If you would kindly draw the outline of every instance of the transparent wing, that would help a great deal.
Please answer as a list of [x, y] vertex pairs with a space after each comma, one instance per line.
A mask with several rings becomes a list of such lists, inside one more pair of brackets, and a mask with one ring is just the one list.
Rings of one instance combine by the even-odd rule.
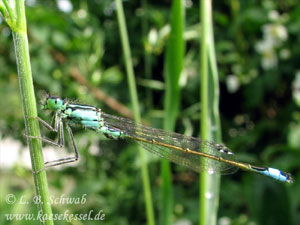
[[[225, 146], [211, 142], [201, 140], [197, 138], [186, 136], [176, 133], [154, 128], [149, 127], [139, 124], [137, 124], [133, 121], [128, 119], [110, 115], [109, 114], [101, 113], [105, 125], [113, 129], [117, 129], [123, 132], [125, 138], [130, 138], [134, 140], [144, 147], [148, 151], [173, 162], [190, 168], [198, 172], [204, 171], [219, 172], [222, 174], [230, 174], [235, 172], [238, 168], [228, 163], [212, 159], [195, 154], [189, 153], [176, 149], [176, 147], [183, 149], [189, 149], [196, 152], [204, 152], [208, 154], [228, 160], [235, 161], [234, 154], [228, 149]], [[169, 147], [149, 143], [140, 140], [146, 140], [149, 142], [166, 144]]]

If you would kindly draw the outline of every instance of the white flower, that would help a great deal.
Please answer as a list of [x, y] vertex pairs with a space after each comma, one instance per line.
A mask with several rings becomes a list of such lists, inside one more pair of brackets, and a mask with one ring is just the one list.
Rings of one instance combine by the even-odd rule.
[[268, 24], [263, 26], [263, 31], [264, 39], [269, 41], [274, 43], [272, 44], [276, 47], [280, 46], [282, 42], [287, 40], [288, 36], [288, 34], [285, 26], [284, 26], [280, 24]]
[[261, 63], [263, 68], [266, 70], [268, 70], [276, 67], [278, 62], [277, 56], [274, 50], [271, 50], [263, 52], [263, 56], [262, 61]]
[[240, 83], [238, 79], [235, 75], [228, 75], [226, 78], [226, 83], [228, 92], [230, 93], [234, 93], [239, 89], [240, 85]]
[[60, 10], [66, 13], [70, 13], [73, 9], [73, 7], [72, 3], [68, 0], [57, 0], [57, 5]]
[[26, 0], [26, 5], [29, 6], [34, 6], [36, 4], [36, 0]]
[[227, 217], [221, 217], [218, 222], [219, 225], [228, 225], [232, 224], [232, 222], [231, 218]]
[[258, 42], [257, 43], [255, 46], [255, 47], [257, 51], [257, 52], [262, 53], [269, 51], [271, 51], [274, 47], [274, 41], [273, 43], [272, 39], [264, 39]]
[[186, 8], [190, 8], [194, 5], [193, 4], [192, 0], [185, 0], [184, 3], [184, 4]]
[[78, 10], [77, 14], [79, 18], [83, 19], [84, 18], [88, 15], [87, 14], [86, 10], [83, 9], [79, 9], [81, 10]]
[[274, 10], [271, 10], [268, 15], [269, 19], [272, 21], [277, 21], [279, 19], [279, 15], [278, 11]]
[[274, 43], [272, 39], [265, 39], [263, 40], [258, 42], [255, 47], [257, 51], [258, 52], [262, 54], [262, 59], [261, 63], [262, 67], [266, 70], [272, 69], [272, 68], [276, 67], [277, 63], [277, 57], [274, 46]]
[[281, 41], [286, 41], [288, 37], [288, 35], [286, 27], [280, 24], [276, 24], [273, 29], [275, 37], [276, 37]]
[[[287, 32], [286, 27], [281, 24], [277, 24], [273, 23], [275, 24], [268, 24], [264, 25], [262, 29], [263, 33], [263, 40], [262, 40], [258, 42], [257, 43], [255, 47], [257, 52], [261, 53], [262, 55], [262, 59], [261, 64], [264, 69], [267, 70], [271, 69], [276, 67], [278, 63], [278, 59], [276, 51], [282, 44], [282, 42], [286, 41], [288, 37], [288, 33]], [[289, 51], [285, 50], [285, 51], [280, 52], [280, 56], [283, 60], [289, 57]], [[277, 16], [278, 12], [277, 11], [274, 11], [270, 12], [269, 17], [274, 19], [274, 21]]]
[[154, 28], [152, 28], [149, 33], [148, 36], [149, 43], [152, 45], [156, 45], [155, 44], [157, 41], [158, 37], [158, 33], [156, 29]]

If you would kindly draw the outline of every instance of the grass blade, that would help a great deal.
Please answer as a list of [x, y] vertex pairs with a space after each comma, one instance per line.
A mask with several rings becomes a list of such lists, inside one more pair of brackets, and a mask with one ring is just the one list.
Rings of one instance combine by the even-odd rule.
[[[123, 7], [121, 0], [116, 0], [117, 12], [118, 21], [122, 44], [125, 63], [128, 81], [130, 92], [131, 100], [133, 108], [134, 118], [137, 123], [141, 122], [140, 112], [139, 109], [136, 85], [131, 55], [128, 37]], [[138, 146], [140, 156], [141, 164], [141, 168], [143, 183], [144, 192], [146, 205], [146, 209], [147, 219], [148, 225], [153, 225], [155, 224], [153, 208], [151, 191], [149, 178], [147, 164], [145, 160], [145, 152]]]
[[[180, 94], [180, 88], [179, 81], [180, 75], [182, 71], [184, 58], [184, 50], [185, 48], [183, 36], [184, 30], [184, 4], [182, 0], [172, 0], [171, 19], [171, 30], [170, 35], [167, 46], [165, 58], [164, 73], [165, 80], [166, 86], [164, 104], [165, 108], [164, 125], [164, 129], [167, 130], [173, 131], [175, 126], [179, 110]], [[161, 168], [162, 182], [162, 209], [160, 225], [161, 224], [167, 225], [171, 223], [173, 204], [173, 197], [171, 173], [170, 166], [170, 162], [162, 158]]]
[[[145, 78], [149, 80], [153, 79], [152, 78], [152, 64], [151, 53], [145, 46], [144, 51], [144, 58]], [[148, 19], [148, 12], [147, 14], [148, 9], [148, 5], [147, 0], [142, 0], [141, 4], [141, 8], [142, 6], [144, 12], [144, 16], [140, 19], [142, 19], [142, 32], [144, 39], [143, 41], [145, 42], [147, 38], [147, 33], [149, 28]], [[152, 108], [153, 104], [153, 100], [152, 91], [149, 87], [146, 91], [147, 105], [150, 108]]]
[[[218, 110], [219, 94], [218, 77], [216, 64], [216, 60], [214, 52], [214, 46], [212, 26], [212, 8], [211, 1], [201, 1], [201, 6], [200, 10], [202, 27], [201, 52], [201, 95], [201, 138], [207, 140], [213, 140], [219, 142], [221, 138], [219, 114]], [[219, 196], [220, 176], [216, 174], [212, 174], [202, 173], [200, 176], [200, 216], [199, 225], [213, 224], [212, 225], [216, 224]], [[210, 70], [208, 69], [208, 65], [210, 65]], [[216, 127], [216, 130], [211, 128]]]

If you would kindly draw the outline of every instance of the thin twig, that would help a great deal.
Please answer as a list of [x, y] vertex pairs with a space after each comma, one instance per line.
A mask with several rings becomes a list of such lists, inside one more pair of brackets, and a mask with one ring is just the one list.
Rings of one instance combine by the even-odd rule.
[[84, 86], [85, 86], [93, 93], [96, 98], [103, 102], [111, 108], [116, 111], [121, 115], [128, 118], [133, 118], [133, 115], [131, 111], [124, 105], [120, 103], [113, 98], [97, 88], [92, 86], [86, 79], [79, 71], [76, 67], [71, 67], [70, 71], [70, 75], [79, 83]]

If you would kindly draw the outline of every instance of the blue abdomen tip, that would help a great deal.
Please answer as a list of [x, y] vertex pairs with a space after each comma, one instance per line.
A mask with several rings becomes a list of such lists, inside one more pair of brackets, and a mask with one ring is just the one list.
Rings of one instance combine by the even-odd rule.
[[263, 171], [262, 172], [262, 173], [275, 179], [279, 181], [284, 182], [290, 183], [292, 182], [292, 178], [290, 174], [288, 173], [282, 172], [281, 170], [273, 168], [267, 168], [267, 170]]

